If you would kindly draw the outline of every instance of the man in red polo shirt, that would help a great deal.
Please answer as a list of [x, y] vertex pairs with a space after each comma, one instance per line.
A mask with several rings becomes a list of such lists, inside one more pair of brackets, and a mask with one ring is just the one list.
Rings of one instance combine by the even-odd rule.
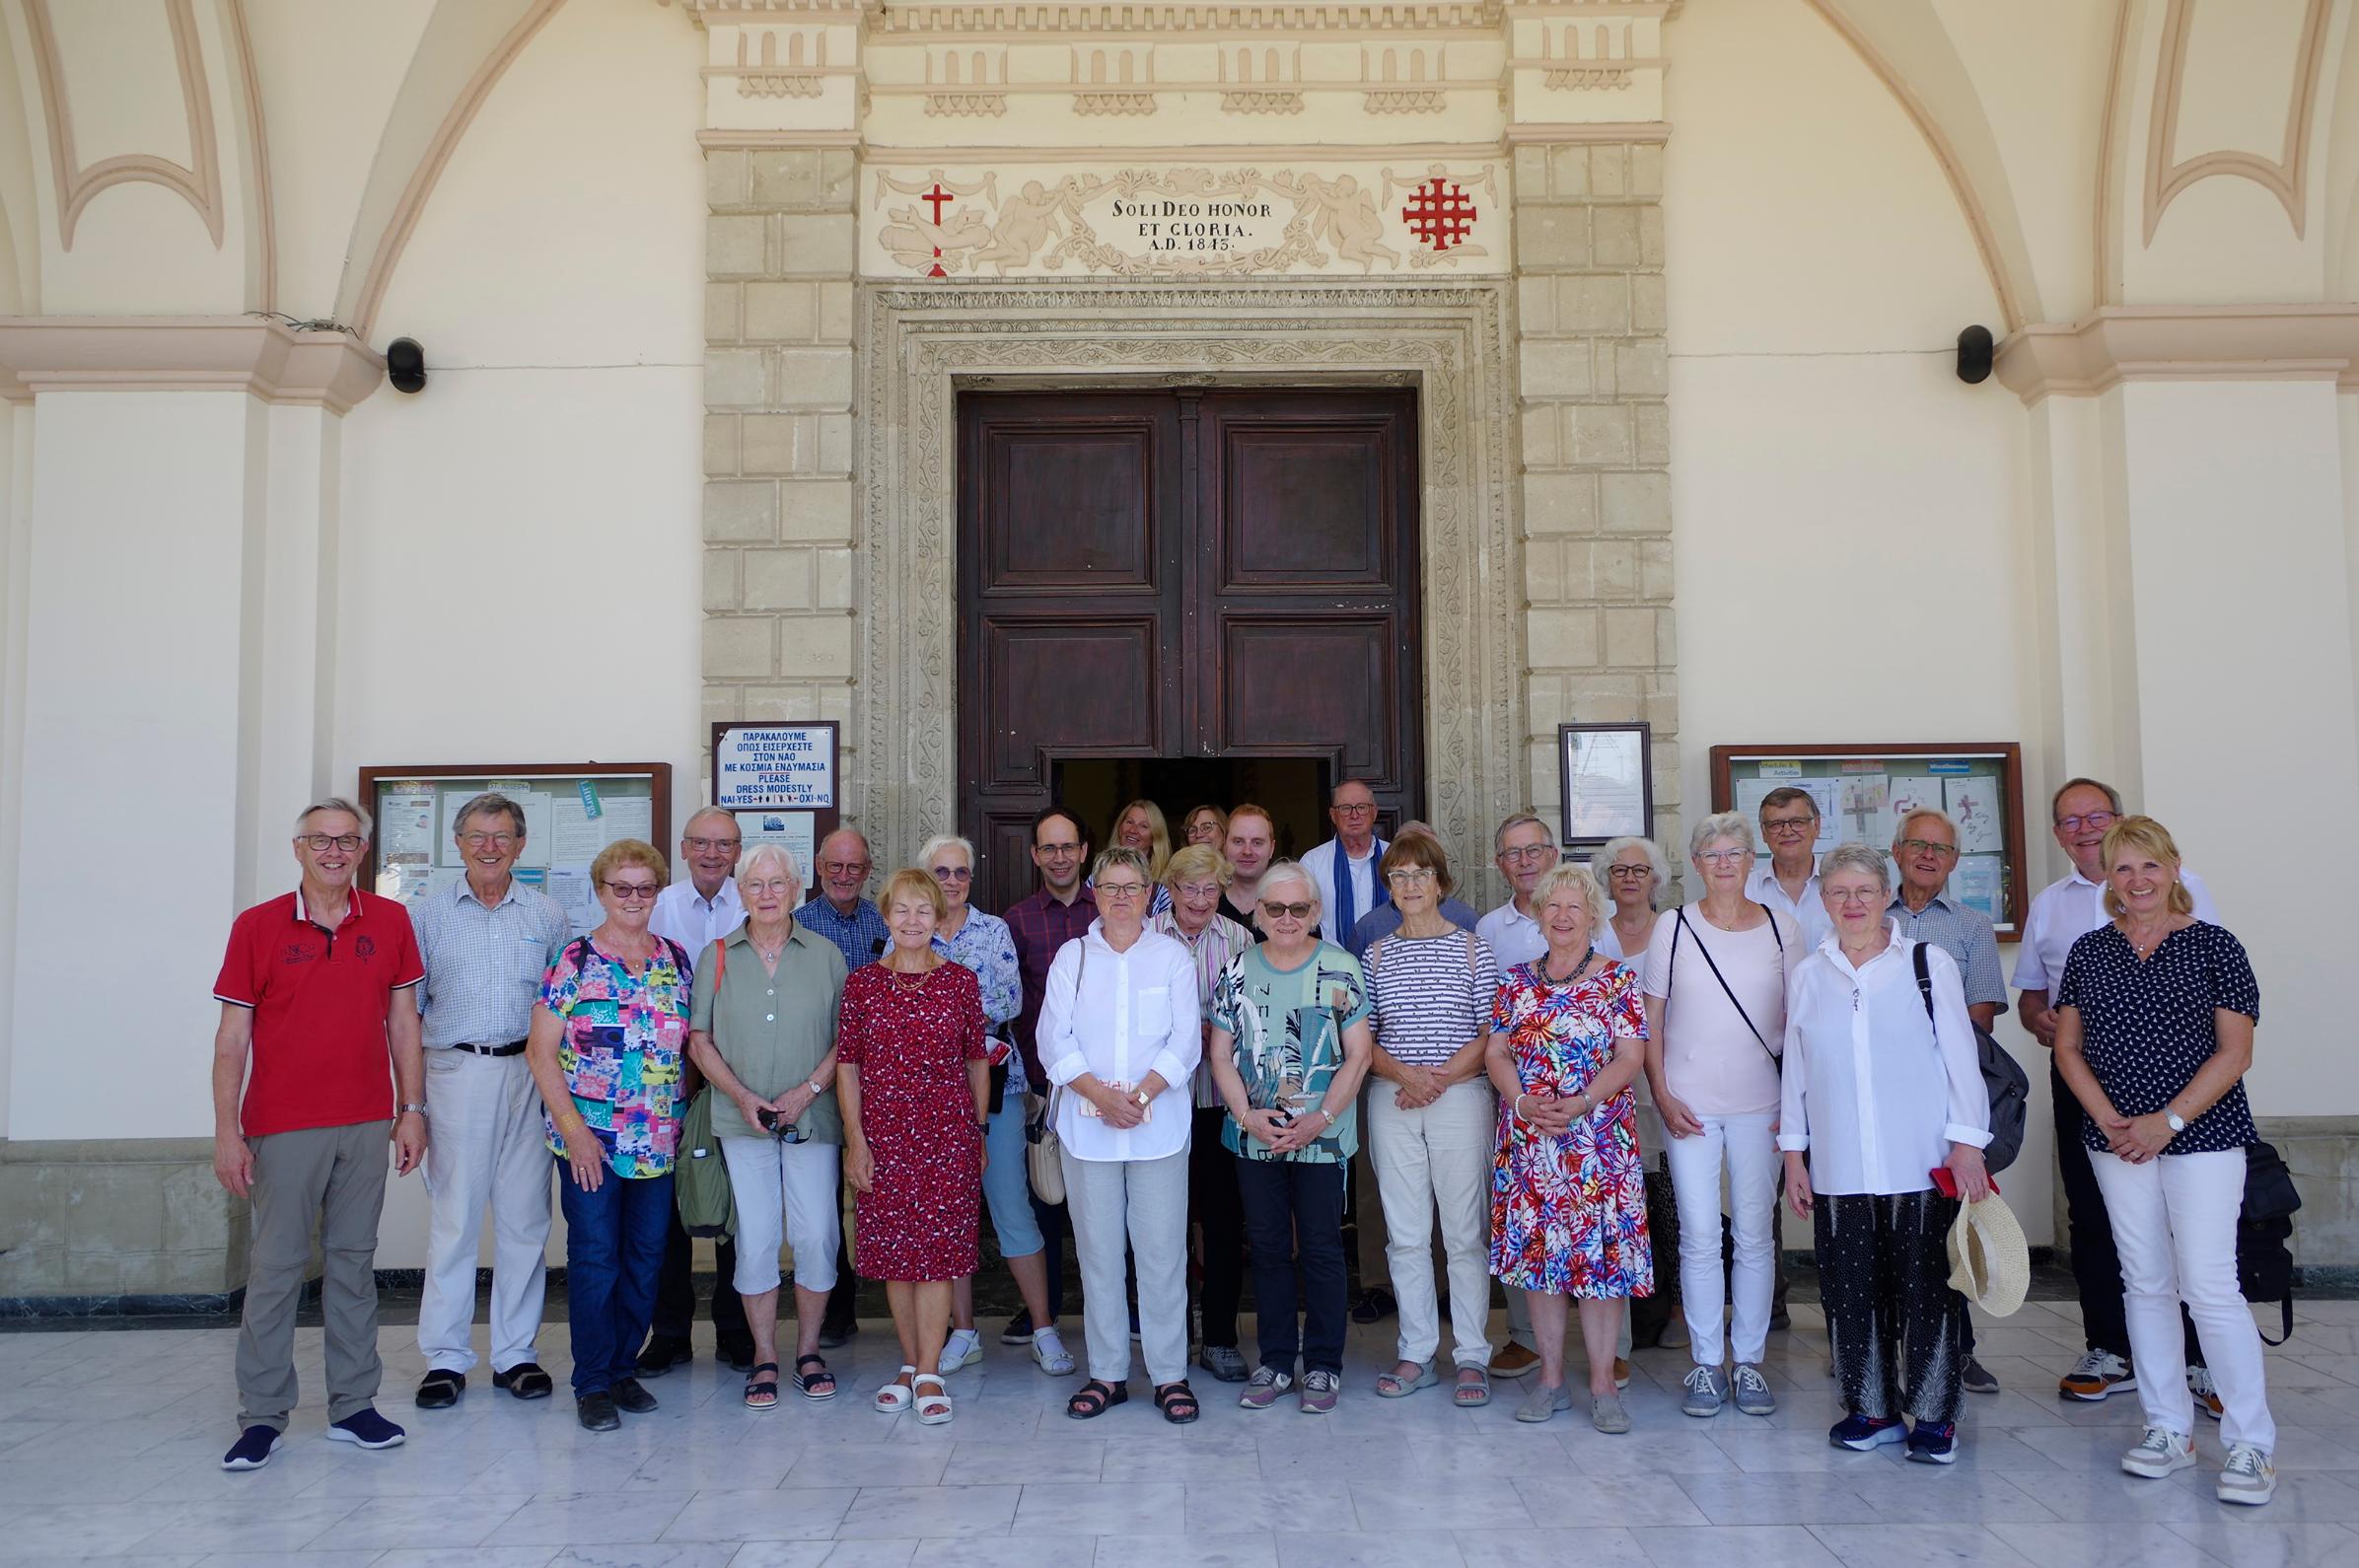
[[237, 1357], [242, 1435], [223, 1460], [225, 1469], [258, 1469], [278, 1446], [298, 1397], [292, 1339], [316, 1223], [324, 1259], [322, 1296], [330, 1438], [377, 1450], [401, 1444], [406, 1434], [372, 1408], [381, 1378], [373, 1263], [385, 1188], [389, 1124], [398, 1172], [405, 1176], [421, 1162], [427, 1143], [419, 1016], [412, 998], [393, 995], [420, 983], [424, 973], [407, 912], [399, 902], [352, 887], [372, 826], [365, 811], [332, 797], [300, 814], [293, 843], [302, 874], [299, 890], [245, 911], [234, 924], [214, 995], [222, 1004], [213, 1067], [217, 1177], [231, 1194], [251, 1200], [250, 1270]]

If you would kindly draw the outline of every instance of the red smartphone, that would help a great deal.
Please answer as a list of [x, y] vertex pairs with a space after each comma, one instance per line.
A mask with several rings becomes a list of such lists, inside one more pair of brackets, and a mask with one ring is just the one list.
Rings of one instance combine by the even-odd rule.
[[[1936, 1189], [1942, 1196], [1958, 1200], [1961, 1196], [1954, 1174], [1945, 1166], [1931, 1169], [1930, 1176]], [[1997, 1195], [2000, 1190], [1994, 1178], [1989, 1178], [1990, 1193]]]

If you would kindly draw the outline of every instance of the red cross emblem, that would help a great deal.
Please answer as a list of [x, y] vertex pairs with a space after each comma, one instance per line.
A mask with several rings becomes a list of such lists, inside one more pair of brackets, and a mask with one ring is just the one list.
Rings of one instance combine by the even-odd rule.
[[[937, 179], [930, 189], [919, 196], [919, 200], [928, 204], [931, 209], [931, 222], [936, 228], [940, 227], [944, 207], [956, 199], [955, 194], [945, 190]], [[926, 275], [936, 278], [945, 278], [947, 274], [941, 263], [942, 250], [938, 246], [933, 248], [934, 264]]]
[[1478, 211], [1460, 186], [1437, 175], [1415, 188], [1401, 215], [1416, 240], [1439, 253], [1463, 243], [1469, 235]]

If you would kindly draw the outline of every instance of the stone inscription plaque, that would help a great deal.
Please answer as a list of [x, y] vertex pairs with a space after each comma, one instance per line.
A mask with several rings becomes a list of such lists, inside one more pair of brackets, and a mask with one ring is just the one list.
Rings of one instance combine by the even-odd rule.
[[901, 171], [874, 169], [862, 216], [862, 265], [866, 275], [892, 278], [1021, 277], [1208, 278], [1294, 274], [1378, 275], [1506, 271], [1508, 254], [1503, 173], [1495, 163], [1340, 165], [1273, 169], [1196, 167], [1077, 171], [1067, 168]]

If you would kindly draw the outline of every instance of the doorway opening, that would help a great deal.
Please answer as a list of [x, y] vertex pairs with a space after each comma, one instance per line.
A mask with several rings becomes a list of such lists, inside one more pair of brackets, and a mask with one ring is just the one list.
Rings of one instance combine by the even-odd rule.
[[1095, 852], [1107, 848], [1115, 817], [1132, 800], [1147, 799], [1162, 809], [1176, 849], [1184, 844], [1184, 820], [1195, 807], [1209, 803], [1224, 811], [1248, 801], [1267, 809], [1276, 828], [1277, 858], [1297, 858], [1331, 835], [1325, 810], [1332, 781], [1332, 762], [1320, 756], [1176, 757], [1076, 758], [1052, 764], [1052, 797], [1081, 817]]

